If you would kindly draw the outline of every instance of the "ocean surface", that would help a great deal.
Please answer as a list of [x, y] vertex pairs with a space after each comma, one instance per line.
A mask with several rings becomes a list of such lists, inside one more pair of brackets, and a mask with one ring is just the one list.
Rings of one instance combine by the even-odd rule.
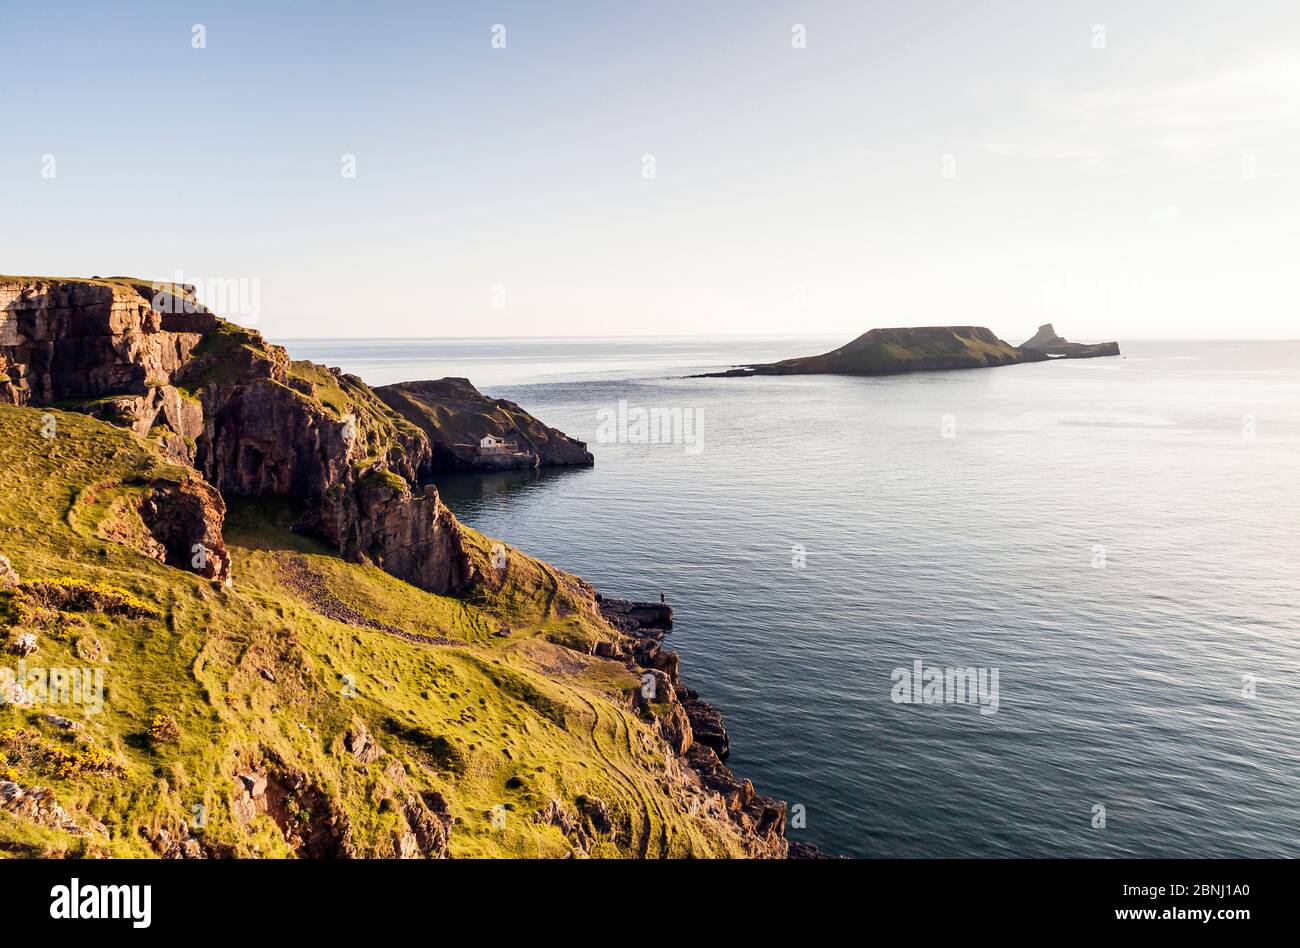
[[[788, 835], [852, 857], [1300, 856], [1300, 342], [1123, 341], [1124, 357], [873, 378], [821, 376], [687, 380], [688, 373], [823, 351], [844, 339], [661, 339], [284, 341], [292, 355], [341, 366], [373, 383], [460, 375], [591, 445], [595, 468], [453, 478], [440, 483], [445, 500], [465, 522], [583, 576], [608, 594], [670, 600], [678, 622], [667, 643], [682, 655], [683, 678], [722, 710], [732, 735], [731, 766], [765, 792], [803, 808]], [[895, 681], [918, 660], [926, 667], [974, 668], [998, 675], [996, 714], [971, 703], [898, 703]], [[654, 409], [682, 423], [656, 444], [645, 440], [637, 409]]]

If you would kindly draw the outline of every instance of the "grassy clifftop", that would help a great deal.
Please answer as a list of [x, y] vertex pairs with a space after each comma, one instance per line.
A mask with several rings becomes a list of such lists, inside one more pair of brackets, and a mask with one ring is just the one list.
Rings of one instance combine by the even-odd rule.
[[[465, 528], [472, 558], [487, 580], [466, 598], [433, 595], [285, 529], [294, 514], [282, 501], [248, 500], [230, 510], [224, 535], [233, 563], [233, 584], [226, 589], [139, 552], [130, 539], [142, 529], [134, 510], [148, 483], [185, 476], [144, 439], [81, 414], [0, 406], [0, 553], [10, 559], [23, 585], [0, 592], [4, 642], [31, 634], [38, 650], [22, 659], [29, 670], [72, 668], [103, 672], [103, 703], [0, 704], [0, 778], [26, 789], [48, 787], [68, 820], [40, 821], [0, 808], [0, 855], [155, 855], [185, 840], [186, 852], [214, 855], [394, 855], [411, 849], [455, 856], [714, 856], [743, 854], [743, 842], [726, 816], [714, 813], [628, 700], [637, 683], [623, 665], [586, 653], [594, 641], [612, 636], [579, 581], [510, 548], [502, 571], [495, 543]], [[19, 655], [5, 653], [0, 668], [18, 669]]]
[[986, 328], [973, 326], [935, 327], [873, 329], [840, 348], [818, 356], [785, 360], [771, 365], [754, 367], [761, 373], [774, 374], [814, 373], [879, 374], [920, 370], [985, 367], [1028, 361], [1024, 353], [1000, 339]]

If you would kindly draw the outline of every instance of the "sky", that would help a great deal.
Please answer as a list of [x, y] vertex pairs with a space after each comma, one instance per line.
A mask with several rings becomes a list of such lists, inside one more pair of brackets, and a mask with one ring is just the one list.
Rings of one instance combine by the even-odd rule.
[[847, 339], [876, 326], [979, 324], [1018, 344], [1048, 320], [1067, 338], [1300, 336], [1300, 5], [1293, 0], [1072, 0], [893, 0], [529, 2], [0, 2], [2, 136], [0, 140], [0, 273], [131, 276], [196, 283], [215, 308], [274, 337], [360, 337], [842, 334]]

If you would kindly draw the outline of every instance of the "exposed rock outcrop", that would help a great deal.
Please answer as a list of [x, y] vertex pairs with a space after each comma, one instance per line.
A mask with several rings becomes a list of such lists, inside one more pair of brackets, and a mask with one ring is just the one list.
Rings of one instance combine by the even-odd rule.
[[697, 787], [716, 797], [723, 809], [751, 843], [756, 855], [786, 857], [788, 845], [785, 836], [787, 803], [755, 793], [752, 782], [739, 778], [723, 763], [729, 752], [729, 738], [721, 714], [695, 691], [683, 685], [678, 676], [679, 662], [677, 653], [662, 648], [662, 640], [671, 628], [672, 610], [666, 603], [646, 603], [595, 595], [603, 617], [628, 636], [628, 644], [615, 651], [627, 655], [629, 664], [640, 676], [642, 683], [635, 702], [648, 714], [657, 733], [681, 760]]
[[102, 824], [90, 819], [76, 820], [58, 803], [51, 789], [43, 787], [24, 788], [15, 782], [4, 780], [0, 782], [0, 809], [38, 825], [67, 832], [73, 835], [82, 836], [92, 833], [107, 837], [107, 831]]
[[408, 795], [402, 800], [401, 811], [409, 829], [399, 834], [397, 848], [399, 858], [421, 858], [446, 859], [450, 856], [449, 839], [452, 821], [445, 802], [437, 792], [429, 791], [419, 795]]
[[5, 590], [12, 589], [18, 586], [20, 580], [17, 573], [6, 556], [0, 554], [0, 590]]
[[672, 608], [666, 603], [641, 602], [625, 599], [606, 597], [598, 593], [596, 599], [603, 617], [612, 625], [624, 631], [632, 631], [644, 629], [672, 629]]
[[1056, 332], [1052, 324], [1048, 323], [1039, 327], [1036, 333], [1019, 347], [1023, 350], [1033, 350], [1049, 356], [1060, 356], [1068, 358], [1087, 358], [1113, 356], [1118, 356], [1120, 352], [1117, 341], [1095, 344], [1087, 344], [1071, 343]]
[[16, 631], [10, 637], [6, 645], [6, 651], [21, 657], [25, 657], [34, 653], [39, 649], [35, 634], [30, 632]]
[[343, 743], [346, 749], [358, 763], [367, 764], [376, 761], [383, 753], [382, 749], [374, 739], [365, 724], [359, 721], [354, 721], [351, 727], [344, 736]]
[[231, 580], [231, 559], [224, 542], [222, 530], [226, 506], [219, 492], [199, 477], [191, 476], [176, 482], [158, 481], [142, 496], [139, 506], [140, 516], [158, 546], [152, 554], [170, 565], [190, 570], [217, 583], [229, 584]]
[[[465, 378], [444, 378], [439, 380], [407, 382], [378, 387], [374, 391], [387, 405], [421, 430], [427, 436], [431, 451], [425, 475], [442, 470], [489, 470], [529, 468], [544, 466], [591, 466], [595, 461], [585, 444], [545, 425], [512, 401], [486, 398]], [[492, 448], [484, 450], [481, 443], [486, 436], [505, 442], [505, 449]]]
[[[400, 578], [438, 594], [458, 590], [469, 580], [470, 570], [458, 523], [433, 489], [423, 489], [419, 479], [433, 468], [428, 436], [385, 405], [358, 377], [293, 360], [258, 334], [227, 323], [200, 307], [189, 288], [130, 280], [52, 280], [19, 278], [0, 282], [0, 400], [22, 405], [51, 405], [87, 413], [157, 440], [167, 458], [192, 465], [223, 495], [288, 498], [302, 510], [298, 528], [318, 534], [350, 558], [373, 561]], [[150, 498], [140, 512], [170, 564], [194, 568], [194, 546], [201, 543], [212, 555], [200, 570], [223, 582], [228, 576], [228, 559], [219, 535], [223, 505], [189, 482], [177, 490]]]
[[198, 331], [171, 331], [151, 303], [155, 291], [141, 281], [53, 280], [22, 278], [0, 284], [0, 399], [15, 405], [46, 404], [64, 400], [95, 399], [110, 395], [146, 395], [149, 387], [168, 384], [202, 338]]

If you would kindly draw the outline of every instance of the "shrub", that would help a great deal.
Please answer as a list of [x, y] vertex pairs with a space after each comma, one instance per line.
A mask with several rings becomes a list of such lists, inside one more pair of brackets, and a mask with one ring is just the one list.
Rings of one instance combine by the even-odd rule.
[[91, 748], [67, 750], [51, 747], [47, 749], [46, 761], [53, 768], [55, 776], [61, 779], [69, 779], [89, 773], [105, 773], [116, 774], [122, 771], [121, 765], [106, 752], [98, 748]]
[[147, 731], [149, 738], [155, 743], [174, 743], [180, 739], [180, 728], [174, 717], [155, 712]]
[[45, 607], [22, 592], [13, 597], [12, 610], [14, 625], [41, 631], [57, 641], [65, 642], [70, 640], [72, 632], [85, 626], [86, 622], [83, 618], [71, 612]]
[[20, 597], [25, 597], [41, 608], [56, 611], [91, 611], [114, 615], [122, 615], [133, 618], [160, 617], [162, 612], [128, 592], [112, 586], [71, 577], [64, 577], [51, 580], [25, 581], [20, 584]]
[[67, 749], [48, 743], [36, 729], [11, 727], [0, 733], [0, 744], [4, 745], [3, 763], [6, 767], [3, 773], [5, 779], [16, 780], [14, 765], [27, 770], [40, 770], [61, 779], [69, 779], [93, 773], [118, 775], [125, 771], [122, 764], [104, 750], [94, 747]]

